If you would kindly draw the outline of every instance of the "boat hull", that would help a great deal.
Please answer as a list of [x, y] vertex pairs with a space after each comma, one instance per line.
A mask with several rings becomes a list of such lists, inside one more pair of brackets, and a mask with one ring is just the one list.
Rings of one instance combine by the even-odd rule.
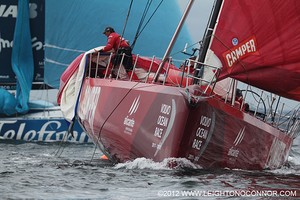
[[74, 143], [92, 143], [88, 136], [77, 122], [75, 123], [74, 128], [73, 135], [67, 133], [68, 125], [62, 115], [60, 110], [46, 110], [48, 109], [38, 112], [30, 113], [16, 117], [9, 117], [1, 118], [0, 123], [0, 140], [5, 141], [7, 140], [17, 142], [60, 142], [62, 141]]
[[194, 163], [206, 168], [230, 168], [253, 169], [277, 168], [283, 165], [287, 158], [292, 142], [290, 137], [251, 115], [243, 112], [235, 107], [225, 103], [222, 99], [215, 97], [203, 97], [194, 103], [190, 103], [189, 96], [184, 88], [153, 84], [117, 80], [86, 78], [83, 83], [78, 110], [79, 122], [91, 138], [110, 159], [116, 162], [123, 162], [140, 157], [145, 157], [159, 162], [166, 158], [186, 158]]

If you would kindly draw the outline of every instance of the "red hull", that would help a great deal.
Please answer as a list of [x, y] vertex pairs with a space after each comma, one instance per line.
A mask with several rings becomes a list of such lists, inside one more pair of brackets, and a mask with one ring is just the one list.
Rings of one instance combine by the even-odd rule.
[[79, 102], [78, 113], [79, 120], [86, 131], [96, 144], [115, 162], [123, 162], [140, 157], [144, 157], [159, 161], [170, 157], [185, 158], [206, 168], [230, 168], [253, 169], [277, 168], [283, 165], [287, 159], [292, 143], [292, 138], [262, 121], [249, 114], [245, 113], [216, 97], [203, 98], [195, 105], [189, 105], [184, 88], [126, 81], [94, 78], [85, 78], [83, 85]]
[[[299, 134], [299, 107], [288, 111], [277, 95], [299, 101], [300, 59], [299, 55], [300, 49], [294, 46], [300, 41], [299, 27], [299, 1], [261, 1], [216, 0], [204, 37], [200, 43], [199, 56], [185, 60], [182, 69], [177, 69], [172, 63], [173, 58], [169, 57], [177, 37], [193, 1], [190, 0], [162, 60], [135, 56], [132, 70], [127, 68], [130, 78], [122, 73], [122, 64], [113, 66], [111, 60], [115, 55], [106, 56], [91, 50], [85, 53], [74, 76], [68, 78], [73, 72], [64, 74], [62, 81], [60, 100], [66, 120], [73, 121], [77, 112], [81, 124], [100, 149], [113, 161], [122, 162], [140, 157], [144, 157], [159, 161], [169, 157], [186, 158], [192, 162], [207, 168], [230, 168], [253, 169], [277, 168], [283, 165], [287, 159], [293, 139]], [[255, 111], [250, 110], [250, 105], [246, 103], [246, 94], [251, 95], [253, 101], [257, 102]], [[235, 80], [248, 84], [244, 97]], [[265, 90], [258, 93], [252, 90], [252, 86]], [[235, 104], [239, 100], [240, 106], [228, 104], [227, 100]], [[261, 19], [268, 16], [268, 23]], [[267, 91], [275, 94], [263, 94]], [[71, 65], [77, 65], [75, 60]], [[195, 74], [190, 72], [195, 68]], [[207, 96], [210, 92], [214, 96]], [[120, 78], [129, 81], [121, 81]], [[68, 70], [73, 70], [72, 66]]]

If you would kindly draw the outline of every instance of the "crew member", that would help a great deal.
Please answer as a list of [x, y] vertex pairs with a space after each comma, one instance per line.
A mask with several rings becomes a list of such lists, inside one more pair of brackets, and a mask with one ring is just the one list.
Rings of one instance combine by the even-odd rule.
[[[103, 33], [107, 36], [107, 42], [106, 46], [101, 49], [100, 52], [112, 52], [116, 53], [112, 60], [113, 68], [113, 72], [116, 76], [118, 72], [119, 69], [119, 78], [125, 80], [129, 78], [127, 72], [128, 71], [132, 69], [132, 50], [128, 42], [117, 33], [116, 33], [112, 27], [106, 27]], [[124, 52], [125, 55], [122, 64], [123, 65], [120, 65], [122, 58]]]
[[235, 100], [239, 103], [239, 106], [242, 106], [243, 104], [242, 110], [244, 110], [246, 112], [250, 111], [249, 110], [249, 104], [244, 102], [244, 100], [242, 92], [240, 89], [236, 89], [236, 96]]

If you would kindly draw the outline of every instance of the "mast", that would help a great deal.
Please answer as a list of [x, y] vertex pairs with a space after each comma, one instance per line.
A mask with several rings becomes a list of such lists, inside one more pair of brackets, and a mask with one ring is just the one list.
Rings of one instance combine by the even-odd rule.
[[[223, 0], [216, 0], [216, 2], [213, 9], [212, 8], [212, 13], [210, 21], [205, 34], [204, 33], [203, 42], [203, 46], [200, 51], [199, 53], [199, 57], [197, 61], [200, 63], [204, 63], [205, 59], [209, 46], [211, 42], [212, 36], [215, 26], [217, 19], [218, 18], [222, 3], [223, 3]], [[194, 75], [194, 76], [199, 78], [200, 77], [203, 75], [203, 65], [198, 64], [196, 65], [196, 69]], [[194, 83], [197, 83], [198, 79], [194, 79]]]
[[168, 58], [178, 36], [182, 28], [184, 22], [191, 8], [194, 1], [195, 0], [190, 0], [186, 8], [180, 21], [174, 34], [164, 55], [161, 63], [160, 64], [158, 69], [154, 77], [153, 82], [156, 82], [158, 78], [158, 75], [162, 69]]

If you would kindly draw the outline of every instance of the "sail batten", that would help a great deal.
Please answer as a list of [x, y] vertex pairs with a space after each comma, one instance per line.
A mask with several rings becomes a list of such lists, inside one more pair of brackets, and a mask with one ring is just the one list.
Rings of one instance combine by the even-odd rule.
[[224, 0], [220, 15], [212, 41], [210, 49], [215, 53], [222, 63], [222, 71], [219, 79], [231, 77], [260, 88], [293, 100], [300, 100], [300, 18], [300, 2], [296, 0], [280, 1], [276, 1], [268, 0], [264, 1], [256, 0], [243, 1], [235, 0]]

